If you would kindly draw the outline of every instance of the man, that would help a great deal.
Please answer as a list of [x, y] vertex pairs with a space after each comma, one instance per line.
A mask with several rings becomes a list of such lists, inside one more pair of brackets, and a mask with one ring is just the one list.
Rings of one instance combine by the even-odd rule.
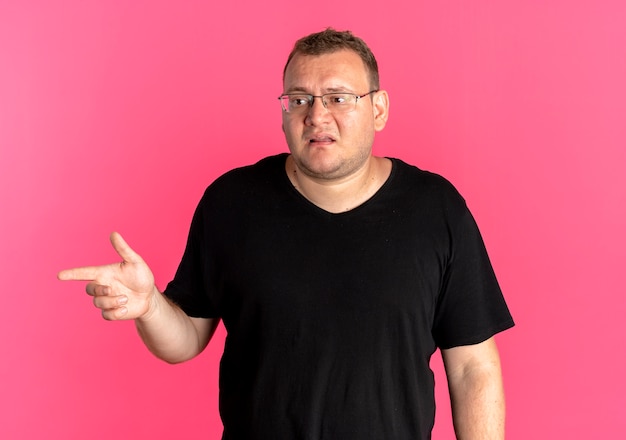
[[194, 215], [187, 246], [175, 278], [161, 295], [146, 264], [115, 232], [110, 238], [123, 263], [62, 271], [58, 278], [89, 280], [86, 289], [106, 320], [133, 319], [144, 342], [155, 355], [169, 362], [183, 362], [199, 354], [206, 347], [220, 319], [225, 323], [227, 338], [220, 368], [220, 410], [226, 439], [430, 439], [434, 418], [434, 383], [428, 360], [437, 347], [441, 349], [450, 389], [455, 428], [459, 439], [499, 439], [504, 437], [504, 403], [499, 358], [493, 335], [513, 325], [477, 228], [462, 198], [446, 180], [396, 160], [372, 156], [374, 134], [385, 127], [390, 103], [386, 91], [380, 90], [376, 60], [364, 42], [350, 33], [329, 29], [298, 40], [285, 66], [281, 101], [284, 131], [290, 153], [266, 158], [254, 165], [232, 171], [217, 179], [206, 191]]

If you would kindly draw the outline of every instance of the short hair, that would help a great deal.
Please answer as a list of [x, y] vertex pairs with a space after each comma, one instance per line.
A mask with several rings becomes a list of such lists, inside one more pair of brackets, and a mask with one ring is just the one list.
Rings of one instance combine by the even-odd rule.
[[379, 75], [377, 62], [374, 55], [365, 42], [350, 31], [338, 31], [330, 27], [322, 31], [308, 35], [296, 41], [283, 70], [283, 81], [288, 66], [291, 60], [298, 54], [305, 55], [320, 55], [332, 53], [342, 50], [351, 50], [360, 56], [368, 72], [370, 83], [373, 89], [379, 89]]

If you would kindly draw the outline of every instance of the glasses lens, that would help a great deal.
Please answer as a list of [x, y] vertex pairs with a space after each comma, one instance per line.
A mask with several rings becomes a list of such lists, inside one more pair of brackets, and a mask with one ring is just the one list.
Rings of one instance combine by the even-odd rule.
[[355, 109], [356, 98], [354, 94], [338, 93], [328, 94], [324, 95], [324, 99], [326, 106], [328, 110], [334, 113], [342, 113], [349, 112]]
[[284, 111], [291, 113], [304, 112], [309, 108], [310, 104], [311, 97], [308, 95], [295, 95], [292, 94], [288, 95], [284, 95], [280, 97], [281, 105]]
[[[320, 96], [322, 97], [324, 106], [330, 113], [345, 113], [353, 111], [356, 108], [357, 96], [349, 93], [333, 93]], [[283, 110], [288, 113], [303, 113], [308, 112], [312, 104], [313, 99], [320, 98], [304, 94], [289, 94], [280, 97], [281, 105]]]

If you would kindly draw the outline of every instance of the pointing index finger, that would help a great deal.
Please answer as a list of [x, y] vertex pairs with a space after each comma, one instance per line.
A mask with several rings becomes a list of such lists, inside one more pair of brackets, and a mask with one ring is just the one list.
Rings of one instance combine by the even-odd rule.
[[95, 279], [98, 275], [100, 271], [98, 266], [88, 266], [84, 267], [62, 270], [57, 275], [57, 279], [64, 281], [70, 280], [79, 281], [91, 281]]
[[[114, 275], [116, 269], [119, 269], [119, 263], [99, 266], [88, 266], [62, 270], [57, 275], [59, 280], [93, 281], [99, 278], [107, 278]], [[139, 263], [143, 262], [142, 258], [129, 246], [119, 233], [113, 232], [110, 237], [111, 243], [118, 254], [122, 258], [124, 262], [133, 263]]]

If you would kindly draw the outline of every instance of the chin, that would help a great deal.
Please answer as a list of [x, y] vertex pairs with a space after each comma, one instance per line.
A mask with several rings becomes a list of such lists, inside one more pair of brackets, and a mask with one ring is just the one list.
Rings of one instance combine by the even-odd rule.
[[328, 180], [339, 179], [351, 174], [355, 171], [349, 164], [344, 162], [327, 162], [313, 161], [315, 162], [301, 163], [299, 165], [300, 170], [307, 175], [319, 179]]

